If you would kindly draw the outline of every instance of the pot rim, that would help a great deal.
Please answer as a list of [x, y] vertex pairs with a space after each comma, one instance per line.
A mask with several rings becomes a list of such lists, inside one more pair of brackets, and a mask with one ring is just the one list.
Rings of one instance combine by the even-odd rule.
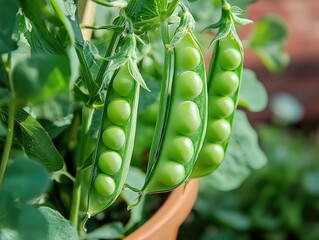
[[163, 226], [166, 232], [168, 228], [172, 228], [177, 230], [182, 223], [189, 214], [192, 209], [195, 202], [197, 198], [198, 192], [198, 179], [192, 179], [187, 183], [182, 185], [173, 191], [169, 196], [165, 202], [156, 213], [139, 228], [126, 237], [125, 236], [124, 240], [151, 239], [156, 239], [152, 237], [154, 233], [158, 232], [163, 231]]

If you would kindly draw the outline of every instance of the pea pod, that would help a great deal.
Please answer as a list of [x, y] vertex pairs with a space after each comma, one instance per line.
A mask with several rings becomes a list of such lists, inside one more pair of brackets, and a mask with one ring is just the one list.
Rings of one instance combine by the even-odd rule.
[[128, 63], [125, 63], [110, 83], [105, 101], [102, 119], [102, 124], [99, 136], [95, 160], [93, 164], [93, 169], [89, 197], [87, 214], [93, 215], [101, 211], [111, 205], [121, 192], [126, 179], [130, 163], [134, 142], [139, 94], [139, 85], [129, 73]]
[[197, 160], [192, 173], [192, 177], [199, 177], [211, 174], [221, 164], [224, 159], [232, 129], [235, 111], [237, 106], [243, 67], [243, 49], [240, 41], [236, 33], [234, 25], [228, 25], [232, 21], [230, 7], [227, 3], [224, 7], [221, 23], [226, 23], [220, 26], [219, 34], [216, 35], [217, 40], [215, 46], [214, 53], [210, 65], [210, 70], [208, 76], [208, 117], [207, 130], [203, 146]]
[[[204, 139], [204, 135], [206, 127], [207, 113], [207, 96], [205, 67], [200, 48], [191, 33], [187, 33], [174, 50], [174, 71], [172, 81], [171, 90], [168, 96], [162, 95], [159, 103], [167, 102], [167, 106], [166, 112], [160, 111], [158, 119], [165, 119], [165, 122], [160, 129], [156, 126], [156, 131], [161, 133], [161, 135], [155, 133], [155, 138], [151, 147], [150, 156], [150, 164], [147, 173], [145, 184], [142, 190], [143, 194], [161, 192], [172, 190], [187, 180], [191, 173]], [[160, 141], [157, 139], [160, 135]]]

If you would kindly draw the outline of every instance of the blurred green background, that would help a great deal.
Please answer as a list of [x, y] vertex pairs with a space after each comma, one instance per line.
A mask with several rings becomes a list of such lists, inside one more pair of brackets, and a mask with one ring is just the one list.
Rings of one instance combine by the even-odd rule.
[[[272, 16], [282, 20], [287, 30], [287, 36], [283, 44], [283, 50], [289, 57], [284, 65], [277, 69], [271, 64], [267, 64], [267, 56], [262, 56], [263, 53], [255, 49], [246, 49], [245, 66], [253, 70], [258, 78], [265, 86], [268, 93], [269, 101], [266, 109], [258, 113], [247, 112], [248, 118], [258, 133], [259, 143], [268, 160], [267, 164], [260, 169], [252, 171], [249, 177], [236, 189], [225, 191], [212, 188], [212, 184], [204, 179], [200, 181], [200, 189], [198, 198], [193, 210], [187, 219], [181, 227], [178, 239], [223, 240], [245, 240], [249, 239], [282, 240], [288, 239], [313, 240], [319, 239], [319, 133], [318, 129], [319, 109], [318, 105], [319, 99], [318, 91], [319, 87], [319, 47], [318, 43], [319, 35], [314, 33], [318, 30], [319, 17], [315, 13], [319, 11], [319, 4], [316, 0], [304, 1], [272, 1], [261, 0], [250, 2], [248, 6], [248, 17], [256, 22], [252, 26], [244, 27], [238, 32], [243, 38], [247, 37], [247, 33], [263, 18]], [[270, 28], [270, 35], [279, 29]], [[277, 52], [276, 58], [286, 57]]]

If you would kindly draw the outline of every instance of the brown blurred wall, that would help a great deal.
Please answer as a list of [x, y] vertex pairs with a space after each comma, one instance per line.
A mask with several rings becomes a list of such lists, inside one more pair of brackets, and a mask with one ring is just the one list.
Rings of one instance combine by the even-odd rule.
[[[279, 74], [274, 74], [265, 69], [260, 60], [256, 55], [248, 50], [245, 53], [245, 66], [252, 69], [256, 72], [258, 79], [264, 83], [271, 99], [273, 93], [284, 91], [292, 94], [300, 101], [304, 108], [305, 112], [303, 123], [319, 123], [319, 0], [258, 0], [257, 2], [250, 5], [248, 18], [254, 21], [256, 21], [266, 14], [273, 13], [278, 15], [286, 22], [289, 33], [288, 39], [284, 48], [289, 52], [290, 58], [290, 63], [286, 70]], [[249, 119], [255, 122], [270, 121], [271, 115], [268, 107], [266, 110], [260, 113], [249, 114]], [[247, 25], [240, 30], [240, 37], [245, 38], [253, 25]]]

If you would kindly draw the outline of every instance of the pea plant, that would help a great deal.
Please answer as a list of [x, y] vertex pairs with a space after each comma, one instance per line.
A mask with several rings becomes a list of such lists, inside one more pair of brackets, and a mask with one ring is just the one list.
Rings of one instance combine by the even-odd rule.
[[[238, 105], [253, 111], [260, 111], [266, 106], [267, 98], [265, 90], [252, 71], [244, 69], [244, 47], [237, 34], [238, 28], [251, 22], [243, 16], [246, 12], [236, 6], [236, 1], [208, 1], [150, 0], [110, 1], [92, 0], [99, 6], [96, 16], [96, 23], [92, 26], [81, 25], [78, 0], [0, 0], [0, 148], [2, 156], [0, 170], [0, 239], [115, 239], [122, 238], [141, 225], [151, 194], [168, 192], [188, 182], [192, 178], [204, 177], [201, 183], [237, 185], [239, 180], [232, 180], [236, 169], [246, 168], [245, 174], [235, 174], [244, 180], [250, 170], [262, 167], [267, 160], [259, 147], [255, 132], [249, 124], [244, 112], [236, 109]], [[262, 25], [266, 31], [255, 30], [246, 44], [269, 63], [285, 61], [285, 57], [273, 59], [273, 55], [266, 51], [267, 41], [261, 41], [261, 34], [267, 34], [268, 21]], [[201, 19], [202, 15], [197, 4], [205, 4], [211, 17], [212, 25]], [[92, 41], [85, 41], [80, 28], [94, 29]], [[131, 210], [123, 214], [119, 209], [123, 204]], [[115, 221], [119, 215], [124, 215], [122, 222]], [[243, 2], [240, 7], [245, 8], [250, 1]], [[275, 46], [281, 51], [282, 42]]]

